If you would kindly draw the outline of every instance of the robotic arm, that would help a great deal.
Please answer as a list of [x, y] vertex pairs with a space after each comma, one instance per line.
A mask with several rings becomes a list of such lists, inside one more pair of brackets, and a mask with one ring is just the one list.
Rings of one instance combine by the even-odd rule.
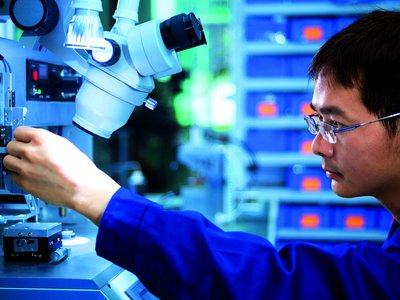
[[21, 42], [28, 41], [32, 48], [42, 51], [46, 49], [58, 57], [65, 63], [85, 77], [76, 97], [76, 109], [73, 123], [85, 131], [103, 138], [109, 138], [113, 132], [123, 126], [129, 118], [135, 107], [143, 104], [153, 110], [158, 103], [147, 96], [154, 88], [154, 79], [175, 74], [181, 71], [177, 52], [207, 43], [206, 42], [201, 22], [193, 13], [178, 15], [162, 22], [154, 20], [138, 25], [137, 11], [140, 0], [119, 0], [114, 16], [116, 22], [110, 32], [103, 32], [98, 15], [102, 8], [101, 0], [10, 0], [9, 14], [15, 25], [24, 31]]

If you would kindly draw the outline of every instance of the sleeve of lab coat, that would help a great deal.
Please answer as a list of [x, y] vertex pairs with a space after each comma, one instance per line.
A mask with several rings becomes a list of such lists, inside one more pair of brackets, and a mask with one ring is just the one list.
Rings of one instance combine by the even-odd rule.
[[190, 211], [171, 211], [121, 187], [111, 199], [103, 216], [97, 237], [96, 250], [99, 255], [134, 273], [151, 293], [162, 299], [363, 299], [400, 299], [400, 260], [399, 247], [400, 233], [396, 232], [398, 241], [387, 250], [366, 241], [354, 246], [348, 244], [342, 244], [329, 250], [312, 244], [298, 242], [289, 244], [278, 251], [264, 238], [247, 233], [223, 231], [198, 213]]

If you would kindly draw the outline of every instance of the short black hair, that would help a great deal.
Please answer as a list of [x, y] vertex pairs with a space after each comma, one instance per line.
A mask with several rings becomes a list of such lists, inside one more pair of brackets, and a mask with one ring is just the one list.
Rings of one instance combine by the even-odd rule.
[[[315, 79], [322, 74], [326, 75], [330, 80], [346, 88], [357, 88], [360, 92], [363, 103], [369, 112], [381, 117], [400, 112], [400, 11], [375, 10], [363, 16], [350, 25], [334, 35], [321, 47], [314, 57], [309, 69], [309, 78]], [[383, 121], [385, 127], [392, 136], [397, 133], [398, 118], [391, 118]]]

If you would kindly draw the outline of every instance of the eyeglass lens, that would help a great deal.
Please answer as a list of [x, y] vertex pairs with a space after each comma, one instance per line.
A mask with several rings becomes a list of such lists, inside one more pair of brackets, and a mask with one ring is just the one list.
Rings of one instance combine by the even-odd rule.
[[311, 134], [317, 135], [318, 132], [321, 132], [322, 137], [327, 141], [330, 143], [336, 143], [336, 136], [332, 127], [332, 126], [326, 123], [321, 121], [317, 116], [305, 116], [304, 120], [305, 119], [307, 126], [307, 127]]

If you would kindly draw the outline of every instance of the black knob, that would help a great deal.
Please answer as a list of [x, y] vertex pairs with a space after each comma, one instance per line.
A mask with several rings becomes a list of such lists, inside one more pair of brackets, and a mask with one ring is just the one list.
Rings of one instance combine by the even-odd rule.
[[9, 14], [14, 24], [19, 28], [23, 30], [28, 34], [33, 35], [42, 35], [46, 34], [50, 32], [54, 29], [58, 22], [59, 18], [59, 10], [57, 4], [54, 0], [11, 0], [9, 8]]

